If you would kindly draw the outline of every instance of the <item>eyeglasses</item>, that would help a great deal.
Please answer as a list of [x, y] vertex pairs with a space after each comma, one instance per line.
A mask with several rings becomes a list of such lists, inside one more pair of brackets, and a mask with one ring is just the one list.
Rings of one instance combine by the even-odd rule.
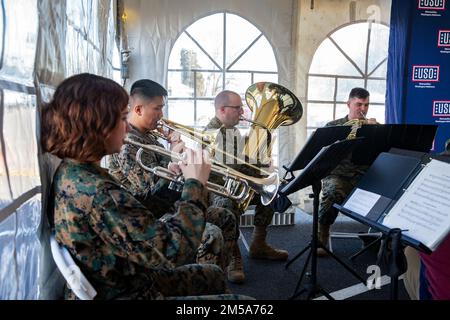
[[237, 110], [238, 109], [243, 109], [243, 106], [222, 106], [225, 107], [232, 108]]

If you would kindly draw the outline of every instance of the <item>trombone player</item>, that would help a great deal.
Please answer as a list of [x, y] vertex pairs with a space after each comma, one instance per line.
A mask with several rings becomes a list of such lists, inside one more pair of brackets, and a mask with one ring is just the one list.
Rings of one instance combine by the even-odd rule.
[[[109, 172], [142, 203], [161, 216], [167, 212], [173, 212], [173, 205], [182, 194], [168, 189], [168, 181], [157, 177], [153, 174], [143, 169], [136, 161], [136, 154], [139, 148], [133, 144], [124, 144], [119, 153], [112, 155], [109, 159]], [[155, 132], [158, 121], [162, 118], [167, 94], [167, 90], [153, 80], [143, 79], [135, 82], [130, 89], [129, 116], [128, 120], [131, 131], [127, 133], [127, 139], [141, 144], [163, 146], [157, 141], [158, 136]], [[214, 263], [225, 269], [231, 258], [230, 251], [237, 238], [236, 231], [236, 219], [232, 213], [225, 209], [208, 207], [206, 214], [207, 225], [203, 236], [202, 241], [197, 253], [197, 263]], [[147, 150], [142, 156], [142, 163], [149, 167], [166, 167], [174, 173], [181, 173], [178, 165], [170, 162], [168, 158]], [[174, 152], [180, 152], [185, 144], [179, 142], [179, 135], [170, 135], [168, 139]], [[223, 238], [224, 244], [222, 249], [221, 243]]]
[[[224, 139], [218, 142], [224, 151], [233, 150], [235, 158], [243, 150], [237, 150], [242, 146], [240, 133], [236, 126], [239, 122], [243, 113], [243, 105], [241, 97], [235, 92], [226, 90], [219, 93], [215, 98], [214, 104], [215, 108], [215, 116], [206, 127], [205, 130], [215, 130], [219, 129], [219, 136]], [[273, 248], [266, 242], [267, 228], [271, 223], [274, 212], [271, 207], [262, 205], [258, 196], [252, 203], [256, 204], [254, 223], [254, 229], [249, 254], [250, 258], [258, 259], [279, 260], [286, 260], [288, 257], [288, 251]], [[233, 256], [227, 271], [228, 275], [228, 281], [236, 283], [243, 283], [245, 279], [241, 255], [237, 241], [233, 250]], [[236, 201], [220, 196], [214, 194], [210, 194], [211, 202], [212, 205], [232, 210], [238, 218], [242, 213]], [[245, 174], [251, 174], [246, 166], [241, 164], [230, 165], [221, 159], [221, 153], [216, 151], [215, 160], [223, 163]]]
[[[123, 186], [142, 202], [149, 206], [160, 216], [171, 209], [171, 204], [177, 200], [179, 195], [172, 192], [167, 192], [167, 182], [142, 169], [135, 161], [135, 156], [137, 149], [135, 146], [124, 144], [120, 153], [112, 155], [109, 159], [109, 172], [120, 181]], [[158, 84], [154, 82], [139, 80], [132, 85], [131, 89], [129, 107], [130, 105], [129, 119], [130, 131], [127, 135], [128, 138], [141, 143], [155, 145], [163, 147], [153, 130], [156, 129], [157, 123], [162, 116], [165, 103], [166, 90]], [[179, 169], [177, 165], [170, 162], [170, 159], [155, 153], [146, 152], [143, 156], [144, 162], [151, 167], [158, 165], [166, 167], [179, 174]], [[148, 195], [150, 194], [154, 197], [161, 197], [164, 201], [158, 202], [158, 207], [155, 207], [155, 202]], [[178, 142], [175, 137], [170, 137], [176, 141], [172, 141], [171, 146], [173, 149]]]

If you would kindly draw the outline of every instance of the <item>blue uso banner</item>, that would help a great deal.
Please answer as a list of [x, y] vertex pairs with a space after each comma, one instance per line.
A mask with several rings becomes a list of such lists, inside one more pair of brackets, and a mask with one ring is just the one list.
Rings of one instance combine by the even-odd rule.
[[387, 78], [386, 115], [387, 123], [430, 124], [435, 124], [439, 126], [434, 144], [433, 151], [438, 152], [443, 150], [445, 141], [450, 138], [450, 0], [392, 0], [388, 69]]

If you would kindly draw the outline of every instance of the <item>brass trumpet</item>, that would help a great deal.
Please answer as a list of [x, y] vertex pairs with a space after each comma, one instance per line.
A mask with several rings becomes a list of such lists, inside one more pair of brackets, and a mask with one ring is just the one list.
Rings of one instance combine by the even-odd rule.
[[[211, 167], [211, 171], [218, 175], [223, 177], [225, 185], [221, 185], [207, 181], [207, 186], [208, 190], [219, 195], [227, 197], [240, 202], [245, 201], [249, 194], [251, 189], [260, 194], [262, 204], [267, 205], [271, 203], [277, 194], [280, 183], [277, 171], [264, 178], [257, 178], [243, 174], [231, 168], [221, 165], [213, 163]], [[174, 182], [179, 185], [182, 185], [184, 180], [182, 176], [176, 174], [164, 167], [157, 167], [151, 168], [143, 164], [141, 157], [144, 150], [155, 152], [162, 155], [170, 157], [174, 162], [185, 161], [185, 153], [178, 154], [156, 145], [148, 145], [125, 139], [124, 142], [139, 147], [136, 156], [136, 160], [141, 167], [146, 170], [151, 172], [157, 176]]]

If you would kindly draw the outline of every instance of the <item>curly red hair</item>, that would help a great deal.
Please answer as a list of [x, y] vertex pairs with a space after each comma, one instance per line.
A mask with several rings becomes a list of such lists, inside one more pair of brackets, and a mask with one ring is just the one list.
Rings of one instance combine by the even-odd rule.
[[41, 139], [43, 150], [62, 158], [70, 158], [84, 162], [92, 162], [99, 161], [106, 153], [106, 147], [105, 142], [121, 118], [123, 112], [127, 107], [129, 97], [126, 91], [118, 84], [112, 80], [96, 75], [86, 73], [69, 77], [58, 86], [51, 102], [45, 105], [42, 110], [42, 124]]

